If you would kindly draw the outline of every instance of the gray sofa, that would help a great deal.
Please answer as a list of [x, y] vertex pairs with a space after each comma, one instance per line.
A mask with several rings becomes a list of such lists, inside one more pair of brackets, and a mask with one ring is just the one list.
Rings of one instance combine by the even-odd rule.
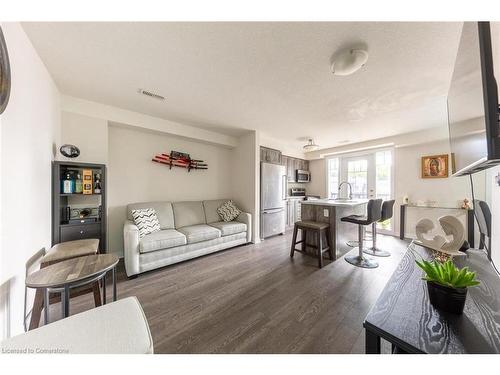
[[[127, 219], [124, 225], [124, 252], [126, 273], [129, 277], [144, 272], [232, 247], [251, 242], [251, 214], [242, 212], [233, 222], [223, 222], [217, 212], [217, 208], [228, 200], [218, 200], [175, 202], [149, 202], [129, 204], [127, 208]], [[147, 235], [140, 239], [138, 228], [134, 223], [131, 213], [132, 209], [151, 208], [155, 209], [160, 225], [160, 231]]]

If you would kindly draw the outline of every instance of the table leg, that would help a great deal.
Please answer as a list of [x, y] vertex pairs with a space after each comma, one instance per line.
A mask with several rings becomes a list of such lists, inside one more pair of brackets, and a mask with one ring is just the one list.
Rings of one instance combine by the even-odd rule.
[[65, 293], [63, 289], [60, 293], [61, 311], [61, 317], [64, 318], [65, 316]]
[[406, 208], [406, 204], [404, 204], [400, 206], [400, 239], [404, 239], [405, 235], [405, 226]]
[[39, 327], [40, 320], [43, 308], [44, 308], [44, 291], [41, 289], [37, 288], [35, 293], [35, 297], [32, 309], [31, 319], [29, 329], [30, 330], [34, 329]]
[[105, 305], [107, 300], [106, 293], [106, 273], [102, 279], [102, 304]]
[[380, 337], [376, 334], [368, 329], [365, 328], [365, 353], [368, 354], [380, 354], [381, 352], [381, 346]]
[[44, 291], [44, 323], [46, 326], [49, 322], [49, 292], [48, 288], [45, 288]]
[[117, 300], [116, 283], [116, 265], [112, 270], [113, 288], [113, 301], [115, 301]]
[[69, 300], [70, 298], [69, 285], [65, 285], [64, 292], [63, 312], [63, 318], [65, 318], [69, 316]]
[[94, 301], [95, 307], [101, 306], [101, 295], [99, 281], [95, 281], [92, 286], [94, 298]]

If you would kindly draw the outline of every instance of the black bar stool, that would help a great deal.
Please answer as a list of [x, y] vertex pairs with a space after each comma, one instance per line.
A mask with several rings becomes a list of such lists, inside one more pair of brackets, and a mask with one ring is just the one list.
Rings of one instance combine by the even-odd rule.
[[[480, 234], [480, 238], [479, 249], [486, 248], [488, 259], [492, 260], [491, 259], [491, 227], [492, 217], [490, 209], [488, 205], [485, 201], [479, 200], [474, 200], [474, 208], [475, 214], [479, 229]], [[470, 244], [471, 247], [474, 247], [474, 244]]]
[[[377, 221], [372, 223], [372, 247], [364, 250], [364, 253], [375, 256], [383, 257], [387, 257], [391, 255], [388, 251], [382, 250], [377, 247], [376, 243], [377, 231]], [[382, 222], [392, 218], [393, 214], [393, 207], [396, 200], [383, 201], [381, 213], [381, 217], [378, 222]]]
[[378, 263], [372, 259], [363, 255], [363, 241], [364, 227], [380, 220], [381, 216], [381, 211], [382, 199], [369, 199], [367, 206], [367, 211], [366, 216], [356, 215], [352, 215], [341, 218], [341, 221], [353, 223], [358, 225], [358, 237], [359, 245], [358, 247], [359, 251], [358, 255], [352, 256], [346, 256], [345, 260], [349, 263], [362, 268], [374, 268], [378, 267]]
[[[296, 251], [309, 255], [306, 251], [306, 237], [308, 230], [316, 234], [317, 242], [317, 247], [312, 247], [317, 250], [317, 254], [318, 258], [319, 268], [322, 268], [323, 264], [323, 253], [328, 251], [330, 259], [333, 261], [333, 250], [330, 245], [329, 237], [330, 225], [327, 223], [311, 221], [299, 221], [295, 222], [292, 242], [290, 256], [293, 258], [295, 250]], [[302, 232], [302, 239], [299, 241], [297, 241], [297, 236], [299, 228]], [[326, 236], [326, 247], [323, 247], [323, 232]], [[301, 250], [295, 248], [295, 246], [300, 243], [302, 243]]]

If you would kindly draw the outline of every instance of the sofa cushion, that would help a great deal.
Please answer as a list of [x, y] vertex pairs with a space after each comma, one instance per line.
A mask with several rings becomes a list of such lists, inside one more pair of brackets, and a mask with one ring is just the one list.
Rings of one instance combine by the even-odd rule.
[[151, 208], [145, 209], [136, 209], [132, 210], [132, 215], [134, 219], [134, 224], [138, 227], [140, 239], [147, 235], [155, 232], [160, 231], [160, 226], [155, 210]]
[[168, 229], [152, 233], [142, 238], [139, 243], [139, 249], [140, 253], [144, 253], [164, 249], [166, 249], [187, 244], [187, 240], [185, 235], [174, 229]]
[[247, 224], [235, 221], [226, 222], [222, 221], [221, 221], [213, 223], [209, 225], [212, 226], [220, 230], [222, 235], [222, 236], [226, 236], [235, 234], [248, 231], [247, 230]]
[[127, 216], [128, 220], [133, 221], [132, 210], [139, 209], [152, 208], [155, 210], [158, 220], [160, 224], [160, 229], [174, 229], [174, 217], [172, 208], [172, 204], [169, 202], [143, 202], [141, 203], [135, 203], [127, 205]]
[[219, 199], [217, 200], [211, 200], [203, 201], [203, 204], [205, 213], [206, 223], [209, 224], [221, 221], [221, 219], [217, 210], [223, 204], [229, 200], [227, 199]]
[[220, 206], [217, 210], [218, 213], [222, 221], [228, 222], [232, 221], [237, 217], [238, 217], [241, 212], [235, 205], [233, 201], [229, 200]]
[[172, 204], [173, 208], [174, 215], [175, 221], [175, 228], [179, 228], [201, 224], [205, 224], [205, 215], [203, 206], [202, 201], [187, 201], [185, 202], [176, 202]]
[[186, 236], [188, 244], [201, 242], [204, 241], [211, 240], [216, 238], [221, 237], [221, 231], [218, 229], [208, 225], [204, 224], [200, 224], [196, 225], [188, 226], [177, 229]]

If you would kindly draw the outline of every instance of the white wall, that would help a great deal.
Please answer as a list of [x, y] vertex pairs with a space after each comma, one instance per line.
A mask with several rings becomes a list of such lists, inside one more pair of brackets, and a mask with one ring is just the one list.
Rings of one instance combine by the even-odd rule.
[[232, 169], [232, 190], [235, 201], [243, 210], [252, 214], [253, 225], [252, 236], [252, 242], [259, 242], [260, 216], [260, 167], [259, 132], [252, 131], [240, 138], [237, 146], [232, 153], [233, 162]]
[[[146, 131], [135, 128], [113, 125], [109, 127], [108, 172], [108, 223], [109, 251], [123, 256], [123, 226], [126, 216], [126, 205], [130, 203], [159, 200], [166, 201], [199, 200], [232, 198], [232, 190], [233, 152], [228, 148], [196, 142], [155, 132]], [[173, 167], [170, 171], [167, 166], [152, 162], [152, 158], [155, 154], [175, 150], [190, 153], [193, 158], [202, 159], [208, 164], [208, 170], [194, 170], [188, 173], [186, 169]]]
[[60, 96], [57, 88], [19, 23], [1, 23], [9, 53], [12, 77], [12, 87], [10, 101], [6, 110], [1, 116], [1, 200], [1, 275], [0, 284], [2, 291], [0, 295], [0, 336], [3, 338], [23, 332], [23, 318], [25, 263], [35, 252], [44, 247], [51, 248], [51, 165], [60, 136]]
[[[399, 207], [404, 196], [408, 195], [410, 202], [416, 203], [428, 201], [436, 201], [438, 205], [448, 207], [458, 207], [465, 197], [472, 201], [469, 176], [432, 179], [421, 179], [421, 157], [427, 155], [433, 155], [450, 153], [448, 139], [405, 147], [399, 147], [395, 149], [395, 155], [394, 159], [395, 165], [394, 171], [395, 175], [395, 196], [396, 201], [394, 222], [398, 234], [399, 232]], [[412, 208], [407, 210], [406, 233], [408, 237], [414, 237], [414, 229], [417, 221], [424, 217], [436, 219], [440, 216], [449, 214], [459, 217], [465, 225], [466, 211]], [[473, 176], [476, 199], [484, 199], [485, 193], [485, 175], [482, 171]]]
[[168, 120], [116, 107], [69, 96], [62, 94], [61, 101], [62, 110], [68, 112], [106, 120], [110, 122], [128, 125], [147, 130], [151, 130], [166, 133], [175, 136], [179, 136], [188, 138], [202, 142], [207, 142], [218, 145], [229, 147], [234, 147], [237, 143], [237, 138], [232, 136]]
[[[77, 160], [79, 162], [98, 163], [107, 164], [108, 156], [108, 122], [104, 119], [97, 118], [70, 112], [62, 111], [61, 143], [66, 144], [74, 144], [79, 148], [81, 153]], [[73, 160], [65, 157], [58, 153], [58, 159]]]

